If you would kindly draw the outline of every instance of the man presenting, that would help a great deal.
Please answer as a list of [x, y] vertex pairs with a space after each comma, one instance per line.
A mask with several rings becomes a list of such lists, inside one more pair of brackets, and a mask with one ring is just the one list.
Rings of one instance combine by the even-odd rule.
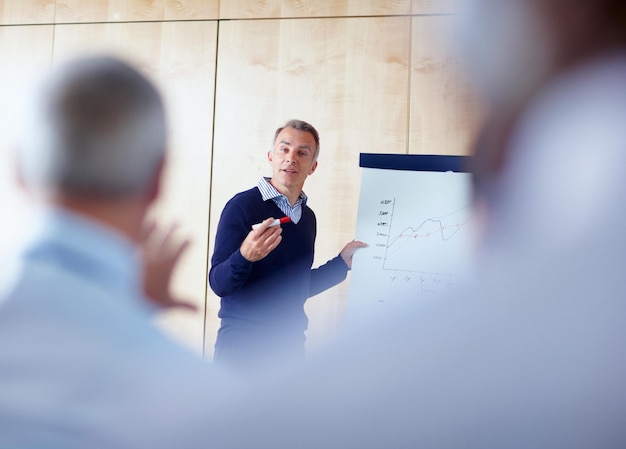
[[[366, 246], [364, 242], [354, 241], [347, 244], [338, 256], [316, 269], [312, 270], [316, 232], [316, 217], [307, 204], [307, 197], [302, 190], [307, 177], [316, 171], [319, 151], [319, 136], [314, 127], [304, 121], [292, 120], [276, 131], [273, 149], [267, 154], [272, 170], [272, 178], [262, 178], [256, 187], [236, 195], [226, 204], [218, 225], [215, 247], [209, 277], [211, 288], [221, 299], [220, 317], [221, 323], [215, 348], [215, 363], [242, 371], [286, 360], [297, 359], [304, 354], [305, 332], [308, 322], [303, 306], [307, 299], [343, 281], [351, 267], [352, 257], [357, 248]], [[282, 219], [283, 224], [275, 225], [275, 219]]]

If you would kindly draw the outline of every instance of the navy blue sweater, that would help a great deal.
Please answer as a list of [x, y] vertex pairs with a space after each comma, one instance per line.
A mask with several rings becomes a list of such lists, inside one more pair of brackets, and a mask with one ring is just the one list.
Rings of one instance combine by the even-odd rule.
[[221, 299], [221, 307], [218, 315], [222, 320], [222, 327], [229, 325], [229, 331], [256, 332], [261, 333], [279, 330], [302, 335], [309, 324], [303, 307], [306, 299], [337, 284], [346, 278], [348, 267], [339, 255], [317, 269], [311, 271], [314, 255], [314, 247], [316, 235], [316, 217], [308, 206], [303, 207], [301, 220], [297, 224], [292, 222], [282, 225], [282, 240], [278, 247], [262, 260], [253, 263], [246, 260], [241, 254], [239, 248], [251, 229], [252, 225], [270, 217], [279, 218], [285, 215], [272, 200], [263, 201], [260, 191], [256, 187], [235, 195], [226, 205], [219, 221], [209, 275], [210, 287]]

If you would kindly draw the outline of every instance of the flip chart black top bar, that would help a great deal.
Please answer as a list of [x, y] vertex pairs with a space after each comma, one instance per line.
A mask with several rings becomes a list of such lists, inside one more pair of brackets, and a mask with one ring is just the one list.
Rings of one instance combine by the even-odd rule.
[[471, 156], [436, 155], [390, 154], [360, 153], [360, 157], [359, 166], [365, 168], [389, 169], [394, 170], [431, 171], [444, 172], [448, 171], [459, 172], [469, 172]]

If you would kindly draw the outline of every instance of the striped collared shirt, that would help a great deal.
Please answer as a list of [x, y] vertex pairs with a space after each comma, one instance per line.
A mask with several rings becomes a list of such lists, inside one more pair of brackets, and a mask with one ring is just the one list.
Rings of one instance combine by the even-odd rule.
[[272, 199], [275, 203], [286, 216], [289, 216], [292, 222], [298, 223], [302, 215], [302, 209], [306, 204], [308, 197], [303, 191], [300, 194], [298, 199], [293, 207], [291, 206], [287, 197], [276, 190], [274, 186], [269, 182], [271, 178], [267, 177], [262, 177], [259, 181], [257, 186], [261, 193], [263, 201], [266, 201]]

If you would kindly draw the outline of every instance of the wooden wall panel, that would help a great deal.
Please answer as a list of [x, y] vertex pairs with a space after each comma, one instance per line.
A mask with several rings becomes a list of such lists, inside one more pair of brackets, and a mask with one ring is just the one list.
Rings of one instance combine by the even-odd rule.
[[0, 25], [17, 24], [51, 24], [54, 20], [55, 4], [55, 0], [0, 0]]
[[155, 209], [155, 215], [166, 222], [176, 220], [182, 224], [182, 230], [192, 237], [192, 246], [184, 257], [174, 280], [175, 291], [200, 307], [200, 313], [168, 312], [160, 322], [173, 335], [198, 351], [202, 350], [204, 318], [208, 216], [213, 110], [214, 75], [217, 28], [216, 22], [169, 22], [163, 23], [106, 24], [100, 25], [58, 25], [55, 37], [55, 63], [86, 51], [106, 51], [123, 57], [140, 67], [162, 90], [168, 110], [171, 127], [171, 147], [162, 198]]
[[5, 249], [17, 240], [18, 235], [23, 231], [28, 220], [27, 199], [19, 187], [17, 181], [14, 151], [19, 132], [23, 127], [23, 115], [33, 87], [41, 76], [49, 71], [52, 54], [52, 46], [53, 26], [11, 26], [9, 27], [0, 27], [0, 99], [0, 179], [0, 207], [2, 219], [0, 238], [0, 247]]
[[258, 18], [320, 17], [372, 16], [389, 15], [406, 15], [410, 14], [411, 5], [409, 0], [303, 0], [220, 0], [220, 18], [225, 19]]
[[107, 22], [130, 21], [150, 21], [204, 19], [217, 19], [219, 0], [56, 0], [56, 23], [63, 23]]
[[473, 140], [480, 117], [479, 106], [468, 82], [464, 80], [458, 59], [444, 43], [448, 28], [453, 18], [449, 16], [424, 16], [413, 18], [412, 41], [410, 135], [409, 152], [416, 154], [455, 154], [460, 155], [469, 154], [469, 146]]
[[[50, 67], [53, 40], [55, 63], [84, 51], [109, 51], [133, 61], [161, 87], [168, 107], [172, 131], [170, 167], [166, 175], [164, 195], [154, 212], [160, 217], [179, 220], [194, 242], [175, 278], [175, 289], [204, 308], [207, 262], [221, 209], [232, 195], [255, 184], [260, 176], [272, 174], [266, 158], [275, 128], [290, 118], [301, 118], [314, 124], [320, 131], [322, 147], [318, 170], [304, 186], [319, 220], [316, 266], [333, 257], [354, 234], [360, 184], [359, 152], [466, 154], [480, 113], [467, 84], [459, 77], [457, 59], [436, 41], [437, 36], [460, 9], [462, 0], [263, 0], [133, 0], [0, 0], [0, 23], [67, 23], [56, 27], [0, 27], [0, 45], [4, 130], [16, 115], [7, 98], [21, 99], [20, 88]], [[198, 351], [205, 340], [207, 357], [211, 357], [218, 324], [218, 298], [209, 291], [207, 314], [169, 313], [161, 322], [165, 330]], [[349, 283], [345, 283], [310, 301], [306, 308], [311, 319], [309, 340], [313, 348], [332, 336], [342, 321]], [[9, 185], [8, 133], [1, 134], [0, 205], [16, 208], [20, 200], [14, 185]], [[220, 18], [284, 18], [280, 20], [215, 20]], [[212, 126], [215, 126], [215, 149], [212, 160]], [[215, 60], [218, 29], [219, 33], [219, 61]], [[217, 87], [214, 91], [216, 61], [218, 65]], [[192, 22], [169, 22], [178, 19]]]
[[[272, 175], [266, 154], [271, 147], [274, 130], [288, 119], [299, 118], [310, 122], [320, 131], [321, 149], [318, 169], [307, 181], [305, 188], [318, 219], [318, 235], [315, 266], [333, 257], [354, 237], [360, 182], [359, 152], [405, 152], [407, 147], [408, 119], [408, 81], [410, 17], [388, 18], [264, 20], [221, 22], [220, 27], [216, 100], [210, 245], [212, 245], [220, 213], [226, 201], [237, 192], [254, 186], [262, 175]], [[339, 324], [345, 305], [347, 282], [338, 287], [311, 300], [307, 308], [310, 318], [309, 342], [314, 343], [318, 335], [330, 335]], [[213, 346], [216, 322], [207, 320], [207, 350]], [[209, 295], [209, 304], [217, 310], [218, 299]]]
[[447, 14], [460, 12], [462, 7], [466, 0], [412, 0], [411, 13], [416, 15], [437, 14]]

